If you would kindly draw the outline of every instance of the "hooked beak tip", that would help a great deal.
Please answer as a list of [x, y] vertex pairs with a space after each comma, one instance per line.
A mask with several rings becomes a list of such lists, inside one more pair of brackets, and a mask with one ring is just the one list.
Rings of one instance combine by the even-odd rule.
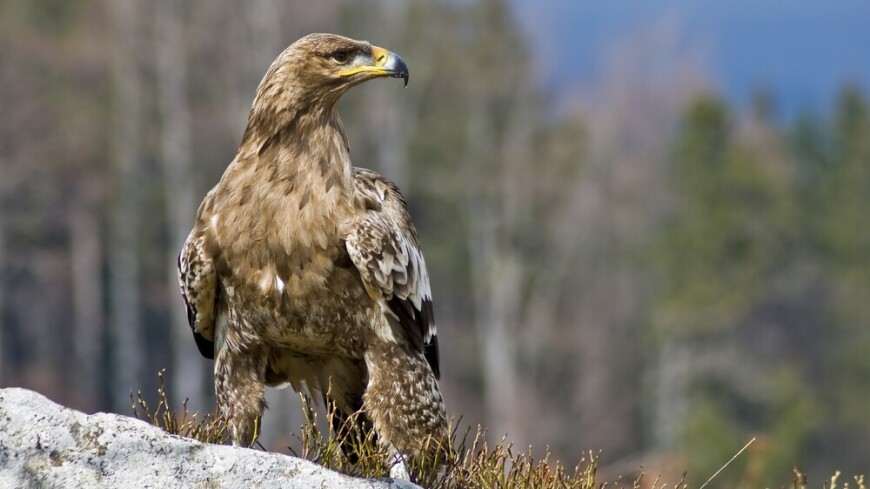
[[391, 76], [404, 79], [404, 85], [406, 88], [409, 80], [409, 71], [407, 65], [403, 59], [395, 53], [387, 52], [387, 57], [382, 66], [383, 69], [390, 73]]

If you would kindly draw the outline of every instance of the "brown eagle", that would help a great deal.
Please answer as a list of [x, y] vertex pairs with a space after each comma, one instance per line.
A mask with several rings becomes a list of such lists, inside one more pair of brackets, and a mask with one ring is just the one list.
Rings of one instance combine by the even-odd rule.
[[195, 341], [202, 355], [213, 359], [218, 411], [230, 420], [235, 445], [254, 444], [264, 406], [264, 387], [286, 384], [326, 396], [346, 415], [362, 409], [381, 441], [399, 458], [421, 456], [426, 444], [444, 442], [447, 432], [445, 409], [437, 381], [439, 373], [437, 340], [428, 273], [406, 203], [395, 184], [375, 172], [351, 166], [347, 139], [334, 105], [349, 88], [373, 78], [388, 77], [409, 78], [407, 66], [398, 55], [371, 44], [331, 34], [311, 34], [295, 42], [277, 57], [259, 84], [239, 150], [215, 187], [206, 195], [197, 212], [196, 222], [178, 258], [179, 279]]

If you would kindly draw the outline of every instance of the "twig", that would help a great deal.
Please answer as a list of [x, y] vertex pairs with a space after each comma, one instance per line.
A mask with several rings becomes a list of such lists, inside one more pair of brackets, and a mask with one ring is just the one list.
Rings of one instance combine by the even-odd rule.
[[729, 465], [744, 451], [757, 439], [754, 437], [742, 448], [727, 462], [708, 479], [705, 483], [701, 485], [699, 489], [702, 489], [708, 484], [721, 472]]

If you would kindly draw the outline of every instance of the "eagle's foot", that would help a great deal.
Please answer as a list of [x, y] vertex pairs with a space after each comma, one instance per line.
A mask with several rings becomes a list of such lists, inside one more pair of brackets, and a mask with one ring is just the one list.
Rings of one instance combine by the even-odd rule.
[[256, 442], [259, 436], [260, 422], [261, 418], [259, 415], [251, 419], [232, 417], [230, 423], [232, 435], [232, 445], [239, 447], [252, 447]]
[[398, 453], [394, 453], [390, 458], [390, 471], [389, 469], [390, 478], [401, 480], [411, 480], [410, 475], [405, 462], [405, 457]]

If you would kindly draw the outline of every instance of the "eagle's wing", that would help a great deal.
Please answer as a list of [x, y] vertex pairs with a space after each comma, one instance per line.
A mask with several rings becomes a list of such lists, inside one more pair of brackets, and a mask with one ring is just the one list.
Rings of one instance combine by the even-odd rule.
[[414, 346], [422, 350], [436, 377], [440, 378], [437, 337], [428, 272], [407, 206], [397, 187], [390, 181], [376, 173], [365, 169], [354, 168], [355, 199], [360, 213], [350, 221], [346, 234], [346, 247], [352, 262], [358, 270], [369, 295], [384, 306], [385, 312], [397, 320]]
[[186, 306], [188, 319], [197, 347], [203, 356], [210, 359], [214, 359], [215, 309], [217, 294], [217, 276], [212, 259], [206, 251], [206, 236], [195, 227], [184, 244], [177, 261], [178, 278], [181, 291]]

